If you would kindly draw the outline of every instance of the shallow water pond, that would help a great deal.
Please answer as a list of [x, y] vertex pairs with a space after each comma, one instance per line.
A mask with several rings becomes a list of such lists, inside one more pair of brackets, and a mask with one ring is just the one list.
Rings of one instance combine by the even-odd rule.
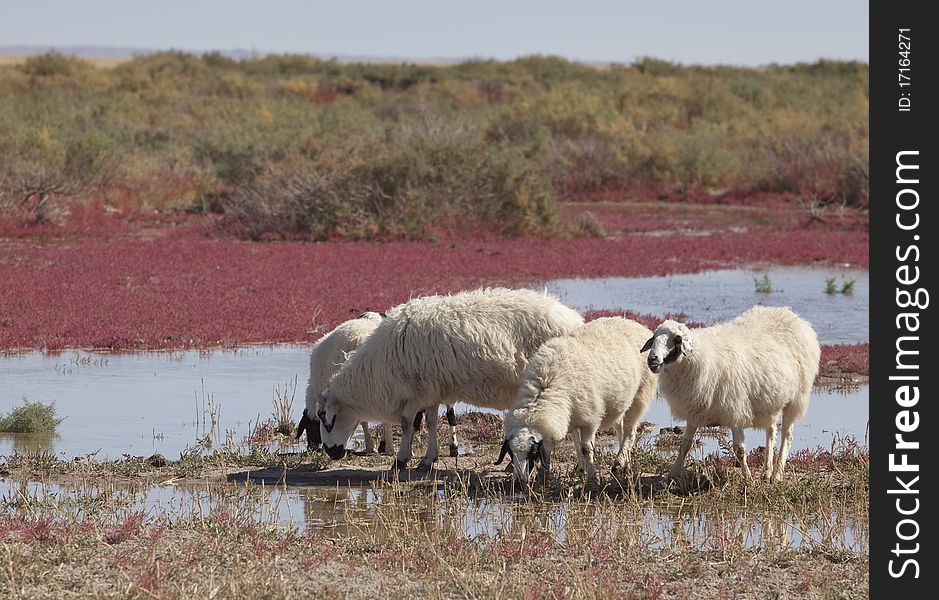
[[[308, 367], [308, 347], [283, 345], [234, 351], [119, 354], [103, 354], [74, 351], [57, 354], [32, 353], [0, 356], [0, 411], [5, 412], [25, 396], [34, 401], [55, 402], [58, 415], [65, 418], [54, 435], [29, 436], [0, 434], [0, 456], [17, 451], [44, 449], [70, 458], [97, 452], [96, 459], [118, 459], [124, 454], [146, 456], [158, 452], [170, 459], [207, 436], [218, 443], [230, 438], [238, 442], [250, 433], [253, 424], [270, 418], [275, 387], [294, 395], [293, 414], [298, 418], [302, 410]], [[862, 386], [840, 394], [817, 388], [812, 398], [808, 414], [796, 426], [793, 450], [830, 446], [834, 432], [864, 440], [868, 417], [868, 387]], [[646, 419], [661, 427], [673, 425], [666, 402], [656, 399]], [[764, 444], [760, 432], [748, 431], [748, 446]], [[458, 412], [477, 409], [459, 405]], [[211, 425], [213, 412], [217, 423], [214, 432]]]
[[732, 512], [643, 507], [615, 501], [605, 503], [563, 502], [531, 504], [520, 497], [492, 498], [447, 497], [441, 492], [416, 498], [396, 490], [364, 487], [330, 488], [288, 488], [277, 486], [129, 487], [97, 482], [66, 484], [23, 482], [0, 478], [0, 512], [23, 513], [35, 518], [43, 516], [118, 525], [130, 513], [143, 513], [146, 519], [154, 523], [235, 518], [238, 522], [272, 525], [285, 528], [328, 530], [337, 537], [373, 537], [407, 530], [453, 534], [467, 541], [485, 544], [494, 539], [545, 534], [558, 545], [578, 536], [603, 536], [628, 540], [640, 548], [665, 549], [678, 546], [709, 550], [737, 544], [751, 548], [792, 548], [867, 553], [868, 523], [865, 514], [771, 515], [755, 512]]
[[[831, 268], [775, 267], [707, 271], [699, 273], [652, 277], [585, 279], [561, 279], [545, 282], [544, 286], [564, 302], [579, 310], [630, 310], [640, 314], [662, 315], [684, 313], [691, 322], [710, 323], [733, 318], [754, 305], [788, 306], [814, 325], [822, 343], [853, 343], [869, 341], [869, 272], [864, 270]], [[835, 293], [828, 295], [825, 291], [828, 278], [834, 278]], [[849, 281], [854, 281], [848, 293], [840, 292]]]

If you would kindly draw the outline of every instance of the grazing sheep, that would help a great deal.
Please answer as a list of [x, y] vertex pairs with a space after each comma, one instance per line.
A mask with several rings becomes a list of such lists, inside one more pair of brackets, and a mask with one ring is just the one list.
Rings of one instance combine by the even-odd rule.
[[[812, 386], [819, 369], [820, 349], [816, 334], [811, 325], [789, 309], [755, 306], [731, 321], [693, 331], [683, 324], [670, 320], [663, 322], [642, 348], [641, 353], [649, 350], [648, 363], [651, 372], [659, 373], [659, 387], [674, 416], [688, 421], [676, 462], [670, 473], [671, 478], [679, 477], [697, 427], [715, 424], [729, 427], [732, 431], [734, 450], [745, 477], [750, 478], [744, 443], [744, 427], [763, 428], [766, 432], [766, 457], [763, 478], [775, 482], [781, 479], [791, 445], [793, 424], [807, 411]], [[779, 456], [774, 468], [776, 424], [781, 415], [782, 421]]]
[[[386, 421], [399, 418], [403, 431], [395, 468], [405, 468], [412, 455], [413, 421], [420, 410], [461, 401], [477, 406], [504, 409], [513, 403], [525, 364], [544, 341], [569, 332], [584, 322], [580, 315], [551, 296], [531, 291], [498, 288], [471, 291], [448, 296], [433, 296], [414, 299], [396, 308], [338, 371], [323, 394], [324, 404], [319, 414], [322, 439], [330, 456], [339, 457], [357, 422], [366, 419]], [[428, 428], [428, 448], [420, 466], [429, 468], [438, 455], [436, 436], [437, 410], [428, 410], [427, 414]]]
[[[306, 408], [298, 425], [296, 440], [306, 431], [308, 449], [318, 449], [321, 443], [319, 423], [316, 417], [321, 404], [320, 394], [327, 386], [329, 380], [347, 359], [371, 334], [386, 315], [384, 313], [366, 312], [357, 318], [346, 321], [316, 342], [312, 349], [310, 357], [310, 372], [305, 399]], [[384, 438], [379, 451], [393, 453], [392, 431], [390, 426], [384, 425]], [[366, 421], [361, 422], [367, 453], [374, 453], [374, 443]]]
[[613, 469], [614, 473], [628, 467], [639, 421], [647, 411], [654, 395], [657, 377], [647, 369], [643, 355], [623, 350], [641, 345], [653, 332], [637, 322], [619, 317], [597, 319], [564, 336], [547, 341], [534, 355], [527, 365], [514, 405], [506, 414], [505, 424], [507, 433], [497, 464], [510, 452], [516, 478], [521, 482], [527, 482], [536, 460], [540, 460], [545, 471], [549, 470], [551, 451], [570, 432], [575, 432], [579, 464], [589, 479], [595, 479], [594, 442], [596, 433], [603, 428], [614, 426], [621, 444]]

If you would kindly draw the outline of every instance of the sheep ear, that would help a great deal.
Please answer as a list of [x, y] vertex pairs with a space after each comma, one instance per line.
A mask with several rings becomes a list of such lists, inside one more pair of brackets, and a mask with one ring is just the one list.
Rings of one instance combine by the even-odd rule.
[[648, 352], [651, 348], [655, 338], [654, 339], [654, 336], [648, 339], [642, 347], [640, 351], [640, 353]]
[[682, 354], [686, 356], [693, 352], [691, 338], [687, 337], [678, 336], [676, 339], [676, 345], [678, 345], [681, 350]]
[[495, 461], [494, 465], [500, 465], [510, 450], [509, 441], [507, 438], [502, 445], [498, 459]]
[[543, 468], [546, 473], [550, 471], [550, 453], [544, 441], [540, 441], [539, 444], [539, 455], [541, 463]]
[[296, 440], [299, 440], [302, 434], [309, 428], [311, 423], [308, 414], [308, 410], [304, 409], [300, 420], [297, 427]]
[[380, 311], [379, 316], [383, 319], [387, 318], [387, 314], [385, 312], [381, 312]]

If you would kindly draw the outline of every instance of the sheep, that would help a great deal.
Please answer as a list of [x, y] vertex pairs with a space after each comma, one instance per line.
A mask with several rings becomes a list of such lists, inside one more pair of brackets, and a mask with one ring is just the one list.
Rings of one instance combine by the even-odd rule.
[[[677, 459], [669, 475], [671, 479], [679, 478], [697, 427], [716, 424], [729, 427], [732, 432], [734, 451], [746, 479], [751, 477], [746, 461], [744, 427], [764, 428], [766, 435], [766, 454], [763, 478], [776, 483], [781, 480], [792, 441], [793, 425], [807, 410], [813, 384], [819, 370], [820, 347], [813, 327], [788, 308], [755, 306], [731, 321], [691, 331], [685, 324], [670, 320], [663, 321], [640, 351], [650, 351], [647, 359], [649, 370], [659, 374], [659, 387], [674, 416], [687, 421]], [[782, 419], [779, 458], [774, 467], [776, 425], [781, 415]]]
[[[349, 354], [356, 350], [374, 330], [386, 315], [384, 313], [366, 312], [357, 318], [349, 320], [341, 324], [314, 344], [310, 356], [310, 373], [306, 390], [305, 407], [297, 429], [296, 440], [306, 431], [308, 449], [318, 449], [321, 444], [319, 423], [315, 416], [319, 412], [320, 395], [327, 385], [329, 380], [346, 360]], [[389, 453], [393, 447], [391, 427], [384, 425], [384, 439], [379, 449]], [[366, 452], [374, 453], [374, 443], [367, 424], [364, 420], [361, 424], [366, 446]]]
[[[532, 291], [495, 288], [470, 291], [447, 296], [433, 296], [416, 298], [400, 306], [376, 328], [374, 332], [331, 379], [319, 414], [322, 439], [331, 457], [339, 457], [357, 422], [364, 419], [390, 420], [399, 418], [403, 432], [394, 469], [404, 469], [412, 456], [413, 421], [419, 410], [460, 401], [477, 406], [504, 410], [513, 403], [525, 364], [538, 348], [547, 339], [568, 333], [583, 323], [582, 316], [549, 295]], [[428, 447], [419, 467], [428, 469], [437, 458], [436, 409], [427, 412], [428, 430]]]
[[[308, 448], [317, 450], [321, 444], [319, 422], [316, 416], [322, 404], [321, 394], [331, 377], [337, 372], [348, 356], [358, 348], [386, 316], [386, 313], [366, 312], [357, 318], [345, 322], [323, 337], [314, 345], [310, 357], [310, 374], [306, 390], [305, 407], [297, 429], [296, 440], [306, 431]], [[448, 405], [446, 414], [450, 430], [450, 454], [455, 457], [458, 453], [458, 446], [454, 408]], [[383, 423], [383, 439], [378, 449], [379, 454], [393, 455], [393, 438], [391, 424]], [[366, 446], [366, 452], [372, 454], [375, 450], [374, 443], [366, 421], [362, 421], [361, 425]], [[415, 416], [415, 428], [419, 428], [423, 412]]]
[[629, 466], [638, 424], [647, 411], [654, 395], [657, 377], [646, 368], [644, 356], [623, 350], [642, 344], [653, 332], [637, 322], [618, 317], [596, 319], [565, 336], [547, 341], [532, 357], [525, 369], [515, 402], [505, 417], [506, 437], [496, 464], [500, 464], [510, 452], [516, 480], [527, 483], [536, 460], [540, 460], [544, 471], [549, 471], [552, 448], [570, 432], [574, 432], [579, 464], [589, 479], [595, 479], [594, 452], [595, 434], [602, 428], [614, 426], [621, 445], [613, 466], [613, 473], [625, 471]]

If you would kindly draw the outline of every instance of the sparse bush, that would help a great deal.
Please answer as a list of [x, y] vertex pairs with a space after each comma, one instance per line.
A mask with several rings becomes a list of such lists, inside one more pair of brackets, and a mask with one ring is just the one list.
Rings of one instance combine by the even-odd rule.
[[468, 211], [467, 224], [511, 236], [553, 228], [554, 194], [566, 199], [597, 193], [671, 194], [708, 188], [743, 194], [764, 190], [862, 208], [869, 206], [868, 145], [868, 68], [865, 64], [831, 62], [758, 69], [686, 66], [649, 58], [603, 70], [550, 56], [531, 56], [509, 62], [473, 61], [451, 66], [346, 63], [292, 55], [236, 60], [214, 53], [161, 52], [135, 58], [110, 69], [96, 69], [84, 60], [51, 53], [0, 70], [0, 210], [32, 223], [60, 219], [65, 202], [93, 197], [168, 211], [192, 208], [228, 211], [224, 223], [248, 230], [246, 238], [274, 232], [296, 232], [317, 239], [331, 235], [359, 237], [420, 237], [448, 230]]
[[595, 237], [600, 238], [606, 236], [606, 231], [601, 221], [592, 213], [588, 211], [583, 211], [577, 218], [573, 224], [574, 231], [579, 235], [590, 237]]
[[40, 77], [69, 76], [88, 70], [91, 66], [85, 61], [53, 51], [43, 54], [28, 57], [18, 68], [24, 73], [31, 76]]
[[357, 238], [384, 237], [421, 238], [470, 229], [487, 229], [502, 235], [518, 235], [550, 230], [556, 223], [556, 206], [551, 188], [519, 154], [510, 150], [495, 153], [485, 148], [482, 141], [471, 132], [441, 130], [422, 132], [407, 128], [376, 142], [373, 155], [330, 170], [314, 162], [295, 166], [285, 173], [271, 174], [255, 185], [243, 187], [223, 202], [227, 220], [237, 232], [253, 240], [268, 234], [283, 235], [301, 234], [317, 240], [333, 236]]
[[836, 281], [835, 277], [826, 278], [826, 282], [825, 293], [828, 295], [834, 295], [838, 293], [838, 290], [836, 285]]
[[26, 433], [53, 432], [63, 419], [57, 418], [54, 402], [47, 404], [40, 402], [30, 402], [23, 396], [23, 405], [14, 407], [0, 418], [0, 432], [7, 433]]

